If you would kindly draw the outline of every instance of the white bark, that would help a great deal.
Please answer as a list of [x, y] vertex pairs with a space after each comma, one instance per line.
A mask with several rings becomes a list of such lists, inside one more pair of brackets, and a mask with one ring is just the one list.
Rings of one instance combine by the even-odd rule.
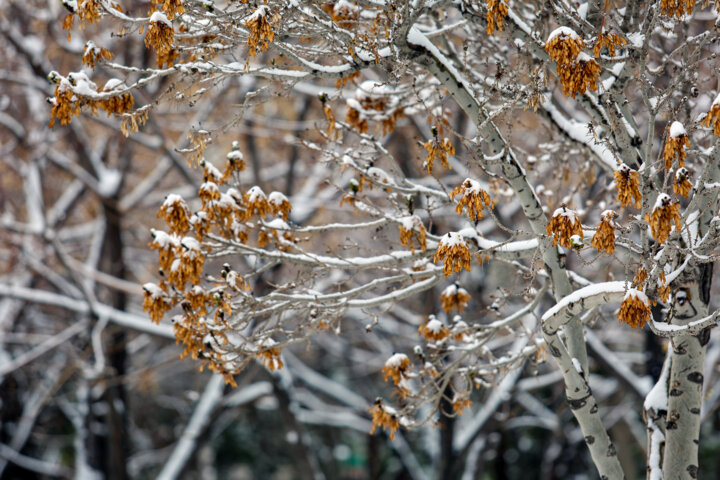
[[199, 437], [207, 426], [213, 413], [221, 403], [225, 384], [223, 377], [216, 374], [211, 377], [187, 425], [169, 458], [158, 475], [157, 480], [172, 480], [177, 479], [184, 467], [196, 450]]

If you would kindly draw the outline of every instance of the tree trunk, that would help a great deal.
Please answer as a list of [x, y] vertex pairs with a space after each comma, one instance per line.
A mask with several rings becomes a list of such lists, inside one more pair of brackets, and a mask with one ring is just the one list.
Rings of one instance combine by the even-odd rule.
[[[666, 479], [673, 480], [678, 479], [689, 480], [698, 478], [699, 465], [698, 456], [701, 405], [704, 374], [704, 361], [706, 349], [710, 336], [710, 330], [706, 329], [696, 336], [684, 335], [672, 338], [671, 343], [673, 353], [668, 390], [668, 406], [663, 471]], [[675, 294], [672, 309], [672, 324], [681, 326], [707, 316], [709, 308], [709, 299], [712, 276], [713, 264], [708, 263], [686, 268], [681, 288]]]

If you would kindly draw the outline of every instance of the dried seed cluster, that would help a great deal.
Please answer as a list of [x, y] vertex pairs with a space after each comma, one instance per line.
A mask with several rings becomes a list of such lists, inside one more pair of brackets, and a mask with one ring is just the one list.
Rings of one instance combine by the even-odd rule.
[[616, 34], [603, 32], [597, 38], [594, 46], [593, 47], [593, 55], [597, 58], [599, 58], [602, 52], [603, 48], [607, 48], [608, 55], [612, 57], [616, 56], [616, 47], [624, 45], [627, 43], [624, 38]]
[[688, 136], [682, 123], [675, 121], [668, 128], [668, 136], [664, 147], [663, 154], [665, 169], [670, 170], [675, 159], [677, 158], [678, 168], [684, 167], [687, 156], [687, 152], [684, 150], [690, 145]]
[[391, 407], [383, 405], [382, 400], [378, 398], [376, 399], [374, 407], [368, 411], [372, 414], [372, 426], [370, 434], [373, 434], [378, 427], [388, 431], [388, 435], [391, 440], [394, 439], [395, 433], [399, 427], [398, 417], [396, 411]]
[[427, 141], [424, 145], [424, 147], [428, 153], [424, 166], [430, 175], [432, 172], [436, 158], [445, 169], [452, 169], [448, 161], [448, 156], [454, 155], [455, 151], [454, 147], [448, 138], [439, 139], [437, 136], [432, 139]]
[[482, 189], [477, 181], [467, 178], [461, 184], [451, 191], [450, 197], [453, 201], [457, 195], [462, 194], [462, 195], [456, 207], [456, 212], [461, 215], [466, 208], [468, 216], [472, 221], [478, 221], [483, 218], [482, 209], [486, 206], [492, 208], [494, 205], [488, 192]]
[[[98, 109], [106, 111], [109, 115], [114, 114], [119, 115], [130, 111], [134, 103], [132, 95], [128, 93], [121, 93], [126, 87], [123, 82], [117, 79], [109, 79], [100, 92], [97, 91], [97, 86], [82, 72], [71, 73], [67, 77], [63, 77], [55, 72], [51, 72], [48, 77], [56, 86], [53, 98], [50, 99], [51, 106], [51, 118], [48, 127], [53, 127], [58, 119], [63, 126], [69, 124], [73, 116], [79, 115], [83, 109], [89, 109], [92, 114], [97, 114]], [[110, 93], [111, 92], [118, 92], [108, 98], [98, 98], [99, 93]]]
[[574, 98], [578, 93], [583, 94], [589, 89], [594, 92], [597, 88], [596, 82], [600, 72], [600, 66], [594, 59], [582, 51], [585, 45], [582, 39], [571, 29], [567, 27], [560, 27], [551, 33], [546, 43], [545, 48], [551, 59], [557, 63], [557, 73], [565, 94], [570, 95]]
[[397, 97], [391, 89], [382, 84], [371, 81], [365, 81], [356, 89], [355, 98], [350, 98], [346, 101], [348, 108], [345, 120], [351, 127], [361, 133], [367, 133], [369, 125], [368, 120], [372, 120], [378, 123], [378, 128], [382, 128], [383, 136], [393, 131], [399, 118], [404, 117], [404, 111]]
[[383, 373], [385, 382], [390, 378], [397, 387], [402, 381], [407, 379], [407, 374], [411, 365], [410, 359], [404, 354], [400, 353], [396, 353], [387, 360], [381, 372]]
[[620, 323], [625, 323], [629, 325], [633, 328], [642, 328], [646, 322], [649, 322], [651, 318], [651, 312], [647, 296], [642, 292], [636, 289], [632, 288], [627, 291], [618, 313], [618, 318]]
[[574, 30], [566, 27], [560, 27], [551, 33], [546, 43], [545, 48], [551, 59], [559, 65], [571, 64], [577, 57], [584, 47], [584, 43]]
[[270, 14], [270, 8], [266, 5], [262, 5], [251, 15], [245, 19], [245, 25], [248, 29], [250, 34], [247, 41], [249, 49], [248, 55], [252, 57], [256, 56], [258, 52], [264, 52], [269, 48], [269, 44], [274, 41], [275, 36], [272, 29], [273, 25], [272, 17]]
[[687, 198], [693, 186], [689, 180], [690, 174], [688, 170], [684, 167], [678, 169], [675, 175], [675, 179], [673, 185], [673, 191], [676, 195], [680, 195]]
[[720, 138], [720, 93], [713, 102], [710, 110], [707, 114], [705, 118], [702, 123], [704, 126], [708, 127], [712, 126], [714, 135]]
[[441, 238], [439, 245], [433, 260], [435, 262], [442, 260], [444, 264], [444, 275], [446, 277], [454, 272], [459, 272], [464, 268], [469, 271], [471, 270], [471, 255], [467, 243], [459, 233], [455, 232], [449, 232]]
[[[159, 321], [172, 307], [181, 306], [182, 313], [173, 317], [175, 334], [178, 342], [184, 345], [183, 357], [201, 358], [213, 370], [225, 376], [227, 383], [233, 383], [233, 375], [250, 359], [254, 358], [271, 370], [282, 368], [281, 346], [271, 338], [265, 337], [254, 344], [246, 344], [243, 355], [237, 355], [237, 346], [229, 346], [228, 333], [231, 327], [228, 322], [233, 312], [232, 300], [244, 296], [249, 287], [240, 274], [225, 263], [219, 277], [204, 275], [207, 236], [213, 233], [233, 242], [248, 243], [252, 231], [257, 230], [257, 247], [262, 248], [272, 241], [279, 250], [289, 250], [295, 245], [292, 230], [287, 223], [292, 207], [287, 197], [277, 191], [267, 195], [257, 185], [243, 193], [232, 187], [224, 191], [220, 188], [244, 167], [243, 157], [235, 141], [232, 151], [228, 153], [224, 173], [205, 160], [199, 162], [203, 169], [203, 181], [198, 190], [202, 208], [193, 213], [180, 195], [169, 195], [157, 214], [168, 224], [168, 232], [153, 229], [150, 247], [159, 251], [158, 263], [161, 280], [158, 285], [149, 284], [145, 286], [146, 295], [144, 307], [154, 321]], [[240, 360], [227, 362], [227, 353], [235, 347], [233, 357]]]
[[161, 67], [168, 62], [172, 55], [173, 49], [172, 45], [174, 40], [174, 31], [172, 23], [164, 13], [157, 11], [150, 16], [150, 21], [144, 41], [147, 48], [151, 48], [155, 50], [156, 54], [156, 63]]
[[403, 217], [398, 226], [400, 233], [400, 244], [409, 249], [414, 253], [415, 251], [415, 242], [422, 251], [426, 251], [426, 230], [420, 218], [415, 215]]
[[616, 226], [614, 220], [617, 216], [617, 213], [611, 210], [606, 210], [601, 215], [601, 222], [594, 235], [590, 245], [600, 252], [604, 252], [608, 254], [613, 254], [615, 249], [615, 230]]
[[429, 320], [419, 326], [418, 331], [421, 336], [424, 337], [427, 342], [437, 342], [446, 338], [450, 335], [448, 328], [443, 323], [431, 316]]
[[651, 213], [647, 215], [645, 220], [649, 222], [651, 229], [651, 233], [653, 237], [658, 243], [662, 244], [666, 242], [674, 225], [677, 232], [681, 231], [681, 217], [679, 213], [679, 205], [673, 201], [667, 194], [660, 194]]
[[99, 47], [92, 41], [88, 41], [85, 46], [84, 52], [82, 56], [82, 64], [94, 70], [95, 68], [96, 62], [105, 60], [106, 61], [111, 60], [113, 56], [111, 52], [105, 48]]
[[264, 364], [266, 368], [272, 371], [281, 369], [284, 365], [281, 356], [281, 350], [275, 346], [276, 342], [268, 337], [263, 343], [260, 350], [255, 354], [256, 358]]
[[472, 402], [467, 395], [456, 395], [453, 400], [452, 405], [453, 413], [462, 416], [464, 408], [469, 408], [472, 404]]
[[504, 18], [508, 15], [509, 9], [505, 0], [486, 0], [487, 11], [486, 20], [488, 25], [486, 31], [488, 35], [492, 34], [496, 28], [500, 31], [502, 31]]
[[153, 5], [165, 14], [169, 19], [173, 19], [177, 16], [183, 14], [185, 11], [182, 0], [152, 0]]
[[553, 246], [560, 245], [568, 248], [572, 248], [571, 237], [575, 235], [583, 237], [582, 225], [576, 212], [564, 206], [556, 209], [550, 221], [546, 227], [546, 231], [548, 235], [552, 235], [553, 239]]
[[615, 183], [618, 191], [617, 200], [620, 201], [622, 207], [634, 205], [635, 208], [641, 208], [641, 197], [639, 181], [639, 173], [629, 167], [625, 164], [621, 164], [614, 173]]
[[344, 29], [350, 29], [357, 24], [360, 8], [352, 3], [345, 1], [339, 1], [337, 2], [324, 3], [321, 7], [332, 19], [339, 26]]
[[464, 289], [455, 284], [453, 284], [445, 288], [441, 294], [441, 303], [443, 310], [447, 313], [456, 308], [460, 313], [467, 305], [471, 297], [469, 293]]
[[[70, 31], [73, 27], [75, 14], [83, 22], [90, 25], [99, 21], [101, 2], [100, 0], [78, 0], [76, 4], [77, 9], [69, 3], [63, 2], [64, 6], [72, 12], [64, 19], [62, 26], [63, 29], [68, 31], [68, 41], [71, 37]], [[115, 6], [113, 7], [119, 10], [119, 6]]]
[[565, 94], [575, 98], [578, 93], [583, 94], [588, 90], [593, 91], [597, 90], [597, 81], [600, 71], [600, 66], [595, 60], [583, 52], [581, 52], [573, 63], [558, 65], [557, 71]]
[[685, 15], [691, 14], [697, 0], [661, 0], [661, 12], [666, 15], [671, 17], [674, 16], [680, 19]]

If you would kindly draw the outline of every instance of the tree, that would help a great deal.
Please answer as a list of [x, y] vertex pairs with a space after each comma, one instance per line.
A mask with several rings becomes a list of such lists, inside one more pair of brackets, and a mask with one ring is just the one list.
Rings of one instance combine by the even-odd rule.
[[[115, 75], [100, 88], [85, 73], [55, 73], [50, 122], [73, 126], [82, 111], [116, 116], [121, 132], [133, 139], [155, 115], [170, 118], [170, 110], [210, 107], [192, 121], [187, 144], [176, 147], [202, 172], [202, 181], [190, 195], [177, 191], [166, 196], [158, 212], [167, 225], [153, 230], [150, 247], [158, 252], [159, 278], [144, 285], [144, 308], [157, 324], [169, 316], [183, 351], [232, 383], [256, 360], [274, 372], [296, 363], [293, 344], [345, 345], [353, 363], [368, 360], [394, 391], [369, 406], [373, 430], [385, 429], [390, 438], [434, 421], [441, 425], [436, 467], [443, 478], [456, 478], [463, 470], [472, 479], [485, 441], [482, 429], [508, 396], [539, 423], [556, 417], [519, 385], [535, 372], [561, 371], [568, 403], [600, 478], [624, 478], [635, 466], [616, 445], [628, 441], [608, 435], [609, 410], [632, 431], [637, 421], [622, 412], [630, 403], [645, 421], [648, 478], [697, 478], [702, 420], [716, 415], [717, 396], [703, 379], [714, 374], [717, 348], [710, 339], [718, 311], [711, 303], [712, 271], [718, 239], [720, 96], [715, 96], [716, 10], [692, 1], [585, 2], [488, 0], [484, 2], [267, 2], [153, 1], [154, 9], [87, 0], [66, 3], [65, 29], [98, 23], [113, 29], [118, 39], [104, 46], [99, 36], [82, 50], [83, 63]], [[300, 146], [280, 147], [251, 135], [234, 144], [230, 138], [238, 126], [301, 124], [310, 118], [319, 126], [298, 136]], [[113, 49], [141, 35], [157, 66], [113, 58]], [[306, 380], [326, 395], [355, 408], [364, 401], [304, 370]], [[276, 377], [277, 396], [291, 422], [300, 418], [288, 377]], [[661, 338], [670, 339], [662, 370], [634, 353], [657, 352]], [[411, 453], [398, 453], [411, 476], [424, 475]], [[631, 387], [627, 396], [601, 382], [599, 373]], [[286, 152], [288, 161], [263, 174], [262, 157], [274, 160]], [[308, 473], [323, 475], [310, 452], [300, 451]], [[155, 123], [155, 129], [168, 137], [178, 125]], [[181, 453], [163, 471], [177, 469], [188, 458]], [[200, 120], [214, 115], [221, 121], [209, 128]], [[460, 417], [474, 401], [482, 405], [471, 415]], [[235, 105], [217, 98], [238, 98]]]

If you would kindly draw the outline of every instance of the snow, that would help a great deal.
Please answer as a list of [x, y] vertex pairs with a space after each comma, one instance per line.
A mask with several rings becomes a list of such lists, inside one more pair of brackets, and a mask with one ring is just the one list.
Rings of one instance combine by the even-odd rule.
[[273, 190], [268, 197], [268, 202], [273, 205], [278, 206], [279, 206], [288, 201], [287, 197], [283, 194], [280, 192], [274, 191]]
[[582, 366], [580, 362], [577, 358], [574, 357], [571, 359], [573, 366], [578, 373], [582, 375], [583, 373], [583, 371]]
[[457, 294], [458, 292], [458, 287], [454, 284], [447, 286], [443, 291], [442, 290], [441, 296], [445, 297], [448, 296], [453, 296]]
[[180, 195], [176, 194], [168, 194], [163, 203], [162, 207], [171, 207], [176, 204], [180, 204], [180, 205], [184, 204], [184, 200], [183, 199]]
[[90, 40], [86, 42], [85, 47], [83, 54], [85, 55], [89, 52], [94, 51], [96, 51], [98, 48], [95, 43], [91, 40]]
[[205, 182], [199, 186], [199, 191], [204, 192], [206, 192], [212, 194], [219, 191], [218, 185], [213, 182]]
[[223, 178], [222, 177], [222, 173], [211, 163], [206, 161], [204, 164], [204, 168], [208, 171], [211, 176], [217, 179]]
[[357, 100], [353, 98], [350, 98], [346, 100], [346, 102], [347, 106], [359, 112], [360, 119], [361, 118], [365, 118], [364, 113], [365, 111]]
[[573, 210], [566, 207], [560, 207], [554, 211], [552, 217], [554, 218], [559, 216], [563, 216], [568, 218], [574, 222], [578, 220], [578, 213]]
[[592, 134], [588, 128], [588, 124], [584, 122], [580, 122], [574, 119], [569, 118], [558, 110], [551, 100], [547, 99], [542, 105], [559, 127], [565, 131], [569, 137], [584, 144], [593, 151], [606, 167], [610, 171], [615, 170], [616, 162], [614, 155], [603, 143], [597, 141], [596, 137]]
[[642, 33], [638, 32], [627, 33], [626, 37], [630, 43], [631, 44], [635, 47], [638, 48], [642, 47], [643, 43], [644, 43], [645, 37]]
[[[543, 314], [542, 319], [543, 322], [555, 315], [570, 304], [578, 302], [586, 298], [607, 293], [621, 293], [625, 292], [626, 284], [624, 281], [612, 281], [594, 284], [577, 290], [566, 296], [561, 299], [551, 308]], [[639, 293], [644, 296], [640, 291]]]
[[474, 194], [479, 194], [481, 190], [480, 183], [475, 180], [466, 177], [462, 184], [464, 188], [465, 194], [471, 193]]
[[196, 238], [194, 237], [187, 236], [182, 239], [181, 244], [186, 248], [189, 250], [196, 251], [200, 251], [200, 244]]
[[227, 189], [226, 194], [227, 195], [232, 198], [242, 199], [242, 195], [236, 188], [232, 187], [231, 187]]
[[367, 170], [367, 175], [371, 178], [379, 183], [384, 184], [392, 184], [394, 183], [388, 174], [383, 170], [377, 167], [372, 167]]
[[576, 61], [580, 62], [584, 62], [586, 63], [590, 61], [594, 61], [594, 59], [584, 52], [580, 52], [576, 58]]
[[477, 241], [481, 240], [481, 238], [475, 228], [471, 227], [466, 227], [457, 232], [463, 239], [471, 239]]
[[[492, 162], [500, 160], [505, 156], [506, 152], [505, 148], [503, 148], [495, 154], [493, 155], [487, 155], [483, 154], [483, 157], [485, 161]], [[447, 137], [445, 139], [447, 142]]]
[[108, 92], [115, 90], [121, 89], [126, 87], [125, 83], [121, 80], [116, 78], [112, 78], [106, 82], [103, 88], [103, 91]]
[[258, 346], [265, 348], [271, 348], [278, 344], [277, 343], [277, 342], [271, 338], [267, 337], [258, 342]]
[[226, 193], [221, 193], [220, 199], [214, 202], [213, 203], [219, 207], [224, 208], [232, 208], [236, 206], [235, 199], [230, 194]]
[[435, 334], [437, 334], [441, 332], [444, 326], [439, 320], [435, 319], [432, 319], [427, 322], [425, 329]]
[[232, 288], [237, 289], [239, 288], [238, 284], [238, 280], [240, 280], [240, 277], [238, 273], [234, 271], [229, 271], [231, 272], [228, 272], [225, 278], [228, 285]]
[[260, 199], [264, 199], [266, 198], [264, 193], [262, 189], [258, 186], [254, 186], [249, 189], [247, 193], [248, 195], [248, 201], [249, 203], [253, 203], [259, 200]]
[[661, 465], [661, 460], [662, 456], [660, 447], [665, 441], [665, 437], [661, 430], [656, 425], [652, 432], [651, 439], [650, 455], [648, 459], [649, 476], [649, 480], [663, 480], [663, 475]]
[[624, 163], [619, 163], [621, 164], [617, 167], [617, 171], [624, 173], [627, 173], [633, 171], [629, 166]]
[[385, 85], [372, 80], [368, 80], [361, 83], [356, 91], [355, 95], [357, 99], [373, 98], [374, 99], [381, 98], [388, 94], [392, 93], [392, 89]]
[[449, 232], [443, 236], [440, 240], [440, 247], [452, 247], [459, 246], [467, 248], [467, 244], [460, 233], [456, 232]]
[[406, 354], [400, 353], [395, 353], [385, 362], [385, 366], [392, 368], [400, 368], [404, 362], [409, 361], [409, 359]]
[[153, 237], [153, 243], [162, 249], [166, 249], [172, 247], [179, 246], [179, 238], [174, 234], [169, 234], [166, 232], [161, 230], [151, 229], [151, 233]]
[[664, 362], [660, 377], [657, 382], [649, 392], [644, 401], [643, 407], [646, 411], [651, 409], [657, 412], [668, 409], [668, 398], [667, 394], [670, 358], [669, 358]]
[[78, 81], [73, 89], [74, 92], [79, 95], [92, 97], [98, 92], [94, 89], [92, 87], [94, 84], [87, 82], [83, 80]]
[[584, 247], [584, 244], [583, 239], [580, 235], [574, 234], [576, 235], [572, 235], [569, 239], [571, 245], [575, 248], [580, 248]]
[[430, 40], [415, 27], [413, 25], [408, 32], [407, 39], [409, 43], [419, 45], [427, 49], [443, 66], [463, 87], [466, 92], [477, 102], [477, 100], [472, 93], [474, 91], [470, 86], [470, 85], [455, 67]]
[[100, 172], [97, 190], [100, 195], [104, 197], [110, 197], [116, 194], [120, 185], [122, 179], [122, 175], [120, 171], [116, 169], [103, 168]]
[[558, 27], [550, 33], [548, 37], [547, 42], [548, 43], [557, 37], [562, 36], [568, 37], [574, 39], [578, 39], [580, 38], [576, 32], [572, 29], [568, 27]]
[[282, 219], [280, 218], [276, 218], [264, 224], [269, 228], [279, 230], [290, 230], [290, 226]]
[[630, 288], [626, 293], [624, 299], [628, 299], [633, 298], [637, 299], [643, 302], [644, 304], [649, 306], [650, 304], [648, 297], [642, 292], [636, 289], [632, 288]]
[[602, 220], [608, 222], [611, 226], [615, 227], [614, 217], [615, 219], [617, 215], [614, 210], [604, 210], [601, 214], [601, 216]]
[[266, 5], [262, 5], [250, 15], [243, 20], [243, 22], [247, 24], [249, 22], [253, 21], [262, 16], [264, 16], [268, 14], [269, 13], [269, 9]]
[[509, 253], [527, 251], [536, 249], [538, 245], [538, 242], [536, 238], [526, 240], [522, 240], [504, 243], [486, 239], [476, 235], [476, 239], [480, 248], [484, 250], [493, 250], [497, 252]]
[[456, 331], [461, 331], [469, 328], [468, 324], [462, 320], [461, 320], [459, 316], [456, 316], [453, 321], [454, 321], [453, 330]]
[[97, 85], [89, 79], [89, 77], [83, 72], [72, 72], [68, 74], [68, 78], [72, 86], [73, 93], [91, 97], [97, 95]]
[[675, 121], [671, 124], [670, 128], [669, 135], [672, 138], [676, 138], [682, 136], [687, 135], [687, 133], [682, 123], [678, 122], [679, 121]]
[[346, 0], [340, 0], [335, 3], [333, 10], [334, 13], [351, 12], [355, 12], [359, 10], [359, 7], [352, 3]]
[[587, 18], [588, 8], [588, 3], [586, 2], [581, 4], [581, 5], [577, 7], [577, 13], [580, 18], [584, 20], [588, 19]]
[[78, 6], [77, 0], [62, 0], [62, 2], [63, 6], [73, 13], [77, 12]]
[[157, 285], [153, 283], [146, 283], [142, 286], [144, 290], [149, 293], [152, 299], [155, 300], [165, 297], [165, 292]]
[[659, 195], [658, 196], [655, 203], [653, 207], [653, 211], [659, 208], [661, 208], [668, 205], [672, 203], [671, 199], [668, 194], [663, 193]]
[[424, 258], [421, 258], [412, 263], [412, 267], [413, 271], [423, 271], [432, 268], [432, 264], [429, 263], [428, 259]]
[[233, 150], [226, 155], [227, 160], [235, 160], [233, 161], [243, 160], [243, 153], [238, 150]]
[[420, 222], [420, 220], [417, 216], [413, 215], [412, 216], [408, 216], [402, 217], [399, 221], [399, 222], [402, 226], [404, 230], [410, 230], [414, 229], [417, 222]]
[[717, 105], [720, 105], [720, 92], [715, 98], [712, 104], [713, 107]]
[[172, 28], [172, 23], [167, 17], [165, 14], [159, 11], [155, 11], [150, 17], [149, 21], [152, 23], [159, 23], [157, 22], [163, 23], [169, 27]]

